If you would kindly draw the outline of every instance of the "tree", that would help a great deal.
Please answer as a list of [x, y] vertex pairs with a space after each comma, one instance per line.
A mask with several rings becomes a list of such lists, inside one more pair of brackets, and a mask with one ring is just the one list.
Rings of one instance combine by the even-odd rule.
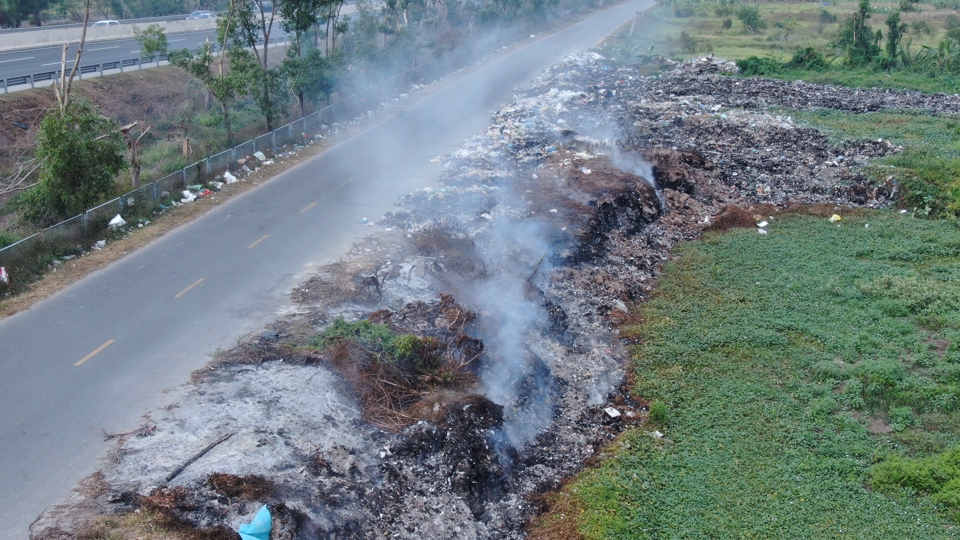
[[899, 54], [900, 44], [903, 35], [907, 28], [907, 24], [902, 22], [901, 23], [900, 12], [893, 12], [888, 17], [885, 22], [888, 29], [886, 48], [887, 57], [892, 61], [896, 60]]
[[59, 83], [54, 82], [53, 87], [61, 115], [65, 114], [70, 104], [70, 93], [73, 79], [80, 66], [89, 20], [91, 0], [86, 0], [85, 5], [85, 12], [83, 25], [80, 42], [77, 50], [76, 57], [73, 67], [70, 71], [69, 76], [67, 76], [66, 61], [67, 50], [71, 43], [64, 44], [62, 48], [62, 57]]
[[875, 34], [866, 22], [871, 16], [872, 9], [869, 0], [860, 0], [857, 11], [842, 24], [839, 33], [838, 45], [847, 51], [847, 64], [860, 65], [872, 61], [880, 52], [879, 42], [882, 37]]
[[100, 114], [95, 107], [83, 101], [75, 101], [73, 105], [60, 114], [48, 114], [41, 123], [37, 139], [36, 157], [41, 163], [39, 183], [23, 193], [22, 198], [24, 216], [36, 222], [46, 222], [78, 214], [93, 206], [113, 190], [113, 179], [125, 166], [125, 146], [116, 123]]
[[286, 108], [287, 96], [283, 95], [286, 88], [283, 78], [284, 74], [281, 70], [270, 67], [268, 56], [270, 49], [269, 44], [277, 12], [283, 9], [282, 5], [272, 4], [267, 0], [231, 0], [230, 11], [236, 22], [230, 29], [229, 38], [233, 48], [240, 48], [251, 51], [259, 69], [238, 65], [237, 59], [231, 58], [231, 69], [241, 69], [251, 74], [249, 88], [265, 120], [267, 131], [273, 131], [275, 120], [282, 116]]
[[[144, 136], [148, 133], [152, 126], [145, 126], [142, 120], [137, 121], [119, 129], [127, 145], [129, 153], [129, 160], [131, 171], [131, 184], [133, 188], [139, 187], [140, 182], [141, 164], [139, 158], [139, 145]], [[134, 128], [139, 129], [139, 136], [133, 133]]]
[[[211, 44], [205, 43], [196, 54], [192, 54], [186, 49], [175, 51], [170, 54], [170, 63], [186, 71], [198, 79], [204, 84], [219, 106], [220, 121], [225, 133], [227, 144], [233, 144], [233, 134], [230, 120], [232, 107], [238, 95], [244, 92], [247, 85], [243, 70], [233, 69], [238, 65], [242, 66], [250, 62], [243, 57], [250, 53], [242, 49], [231, 50], [222, 54], [218, 58], [214, 57]], [[224, 62], [229, 53], [231, 61], [231, 69], [227, 69]]]
[[167, 54], [168, 50], [168, 41], [162, 27], [156, 24], [152, 24], [143, 29], [134, 25], [134, 35], [139, 45], [141, 57], [154, 58], [158, 66], [159, 65], [160, 57]]
[[42, 11], [48, 8], [50, 4], [50, 0], [1, 0], [0, 7], [4, 18], [15, 28], [20, 27], [24, 21], [32, 20], [39, 26], [41, 23], [40, 15]]
[[738, 10], [736, 16], [743, 24], [746, 30], [753, 33], [759, 33], [762, 29], [766, 28], [766, 22], [762, 19], [758, 5], [743, 5]]
[[288, 57], [284, 60], [282, 68], [286, 73], [286, 79], [291, 91], [296, 98], [301, 115], [305, 117], [305, 101], [317, 102], [328, 97], [334, 88], [340, 64], [341, 55], [337, 52], [331, 57], [325, 57], [319, 49], [313, 48], [304, 56], [295, 56], [295, 52], [292, 47], [287, 50]]

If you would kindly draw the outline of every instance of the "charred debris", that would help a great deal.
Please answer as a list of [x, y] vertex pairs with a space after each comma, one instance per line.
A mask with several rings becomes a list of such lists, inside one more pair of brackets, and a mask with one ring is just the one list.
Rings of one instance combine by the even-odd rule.
[[[226, 353], [202, 373], [177, 406], [154, 413], [146, 430], [123, 437], [84, 502], [49, 514], [38, 524], [36, 537], [70, 537], [86, 514], [149, 511], [191, 538], [227, 538], [264, 503], [274, 512], [274, 538], [523, 538], [528, 520], [541, 509], [541, 496], [578, 471], [625, 428], [645, 422], [647, 405], [625, 387], [628, 340], [619, 335], [617, 325], [630, 319], [630, 305], [646, 298], [673, 245], [713, 229], [756, 226], [786, 210], [835, 213], [856, 206], [882, 207], [897, 200], [897, 178], [875, 183], [860, 171], [867, 160], [900, 150], [887, 141], [865, 140], [835, 145], [822, 133], [766, 111], [769, 106], [836, 108], [855, 113], [886, 109], [960, 113], [958, 98], [931, 97], [909, 92], [869, 91], [730, 76], [737, 66], [714, 58], [666, 64], [660, 76], [641, 77], [637, 68], [609, 66], [599, 54], [583, 52], [555, 66], [493, 116], [490, 128], [439, 159], [439, 185], [401, 197], [397, 209], [371, 225], [377, 232], [336, 263], [323, 268], [291, 293], [298, 312], [275, 322], [269, 330]], [[200, 448], [228, 434], [232, 435], [167, 483], [163, 478]]]

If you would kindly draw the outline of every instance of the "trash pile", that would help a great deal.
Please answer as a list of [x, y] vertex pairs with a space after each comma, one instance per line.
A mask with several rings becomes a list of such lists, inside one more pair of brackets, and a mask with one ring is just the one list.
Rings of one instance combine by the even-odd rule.
[[[157, 500], [173, 500], [171, 513], [197, 529], [238, 528], [266, 503], [274, 516], [285, 516], [290, 537], [519, 539], [541, 505], [541, 496], [578, 471], [625, 428], [642, 425], [649, 410], [624, 387], [628, 340], [619, 335], [617, 324], [631, 320], [630, 305], [645, 299], [675, 244], [710, 231], [744, 226], [774, 236], [780, 211], [815, 211], [838, 222], [847, 206], [887, 206], [897, 199], [896, 177], [876, 185], [860, 171], [868, 159], [900, 151], [887, 141], [862, 140], [833, 145], [822, 133], [761, 109], [766, 103], [802, 108], [841, 105], [848, 111], [920, 108], [946, 112], [955, 97], [936, 104], [912, 92], [876, 92], [722, 76], [736, 66], [712, 57], [674, 65], [657, 77], [641, 77], [636, 67], [610, 67], [598, 53], [582, 53], [553, 67], [493, 116], [490, 127], [438, 161], [442, 171], [438, 186], [402, 196], [396, 209], [375, 222], [382, 232], [354, 247], [342, 260], [323, 268], [291, 293], [298, 313], [277, 321], [261, 336], [246, 341], [219, 360], [176, 407], [158, 412], [149, 434], [127, 436], [102, 474], [107, 486], [89, 505], [127, 512]], [[376, 395], [397, 396], [397, 391], [365, 386], [393, 384], [390, 379], [352, 375], [343, 359], [372, 352], [344, 347], [335, 354], [310, 346], [313, 338], [339, 318], [373, 323], [445, 347], [470, 345], [469, 378], [393, 401], [376, 401]], [[217, 487], [226, 479], [263, 478], [271, 486], [248, 498], [230, 496]], [[372, 406], [393, 406], [399, 420], [388, 429], [370, 424]], [[231, 435], [169, 480], [164, 479], [196, 451]]]

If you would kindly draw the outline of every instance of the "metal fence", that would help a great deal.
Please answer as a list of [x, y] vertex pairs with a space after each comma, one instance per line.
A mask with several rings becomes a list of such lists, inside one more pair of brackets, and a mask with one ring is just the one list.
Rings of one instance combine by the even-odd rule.
[[[0, 266], [6, 267], [14, 280], [39, 273], [58, 257], [77, 254], [93, 245], [98, 236], [102, 237], [109, 221], [118, 214], [128, 221], [148, 217], [163, 204], [182, 199], [181, 191], [192, 185], [200, 184], [238, 166], [238, 160], [259, 151], [267, 153], [304, 142], [304, 136], [309, 137], [320, 132], [323, 127], [348, 120], [377, 109], [384, 101], [405, 90], [415, 83], [423, 84], [446, 74], [472, 57], [472, 50], [464, 47], [382, 81], [304, 117], [222, 152], [212, 155], [181, 170], [131, 191], [76, 216], [8, 246], [0, 249]], [[500, 42], [513, 39], [517, 32], [505, 31], [498, 34]]]

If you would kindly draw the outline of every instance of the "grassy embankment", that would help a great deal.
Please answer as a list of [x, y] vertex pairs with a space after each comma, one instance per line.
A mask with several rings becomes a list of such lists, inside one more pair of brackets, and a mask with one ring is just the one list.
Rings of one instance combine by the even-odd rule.
[[[605, 459], [551, 496], [550, 510], [535, 528], [535, 537], [558, 538], [960, 538], [960, 230], [955, 219], [960, 212], [960, 123], [957, 119], [894, 111], [857, 115], [832, 111], [783, 111], [840, 139], [882, 137], [904, 146], [904, 152], [872, 163], [868, 170], [879, 179], [897, 175], [905, 192], [902, 202], [920, 216], [944, 215], [942, 220], [870, 211], [845, 216], [839, 227], [818, 216], [778, 216], [766, 237], [749, 230], [716, 235], [679, 247], [651, 302], [637, 308], [638, 323], [622, 330], [642, 344], [632, 350], [635, 395], [651, 402], [651, 421], [645, 428], [624, 434], [604, 455]], [[671, 8], [640, 17], [631, 37], [628, 25], [608, 42], [607, 55], [619, 61], [644, 61], [645, 54], [696, 57], [709, 50], [730, 60], [772, 55], [783, 63], [804, 46], [829, 53], [831, 26], [819, 29], [820, 4], [779, 3], [758, 5], [769, 24], [763, 35], [723, 27], [723, 18], [712, 14], [677, 18]], [[847, 85], [955, 92], [958, 83], [951, 76], [845, 67], [839, 58], [822, 71], [782, 70], [770, 76]], [[926, 19], [935, 31], [914, 41], [941, 39], [943, 12], [921, 4], [921, 14], [905, 14], [906, 21]], [[789, 40], [775, 22], [789, 13], [797, 14]], [[855, 9], [853, 2], [828, 8], [841, 20]], [[698, 46], [697, 52], [681, 52], [681, 31]], [[884, 15], [873, 15], [871, 25], [882, 28]]]
[[960, 508], [960, 229], [954, 221], [925, 220], [882, 211], [845, 216], [839, 227], [822, 217], [796, 216], [775, 219], [766, 237], [749, 230], [713, 235], [678, 248], [679, 259], [668, 267], [654, 298], [638, 310], [641, 322], [623, 330], [644, 344], [634, 349], [635, 394], [655, 404], [652, 424], [621, 437], [600, 467], [586, 472], [553, 498], [553, 510], [543, 521], [545, 537], [562, 537], [561, 531], [572, 532], [571, 516], [585, 538], [958, 538], [960, 530], [955, 521]]

